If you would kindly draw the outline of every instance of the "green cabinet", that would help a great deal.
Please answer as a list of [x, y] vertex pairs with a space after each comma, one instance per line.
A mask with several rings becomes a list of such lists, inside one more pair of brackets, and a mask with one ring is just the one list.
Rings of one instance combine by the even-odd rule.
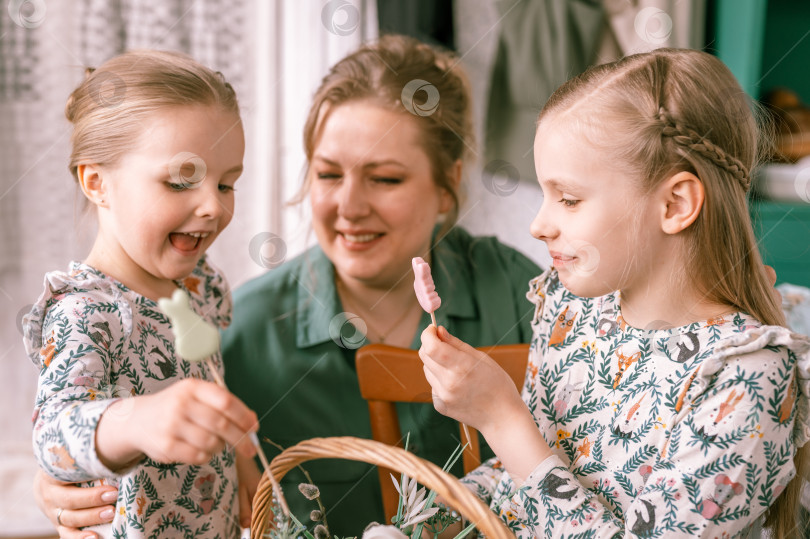
[[759, 241], [760, 251], [765, 263], [774, 267], [777, 273], [777, 283], [785, 282], [810, 287], [810, 204], [778, 202], [765, 200], [753, 200], [750, 204], [750, 211], [755, 233]]
[[[787, 87], [796, 92], [804, 103], [810, 103], [810, 71], [806, 68], [810, 54], [810, 2], [787, 0], [710, 0], [708, 6], [707, 51], [715, 54], [729, 66], [745, 91], [754, 98], [777, 86]], [[804, 203], [797, 197], [797, 201], [751, 200], [750, 211], [763, 259], [776, 270], [779, 283], [786, 282], [810, 287], [810, 204]]]

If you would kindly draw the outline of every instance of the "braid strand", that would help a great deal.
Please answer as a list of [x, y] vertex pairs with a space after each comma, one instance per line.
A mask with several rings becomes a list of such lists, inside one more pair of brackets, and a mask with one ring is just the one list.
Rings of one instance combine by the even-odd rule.
[[702, 136], [692, 129], [679, 123], [669, 115], [663, 107], [658, 111], [658, 118], [664, 125], [662, 129], [662, 135], [671, 138], [675, 143], [708, 159], [717, 166], [725, 170], [737, 180], [746, 193], [750, 186], [750, 179], [749, 172], [740, 160], [728, 154], [721, 148], [710, 141], [706, 136]]

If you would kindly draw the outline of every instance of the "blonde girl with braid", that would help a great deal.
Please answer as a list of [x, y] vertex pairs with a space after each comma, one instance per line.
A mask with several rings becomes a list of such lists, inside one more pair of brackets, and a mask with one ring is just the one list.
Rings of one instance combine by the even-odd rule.
[[773, 537], [805, 537], [798, 497], [805, 480], [807, 442], [810, 438], [810, 341], [789, 331], [761, 260], [748, 212], [747, 193], [762, 142], [744, 94], [728, 68], [712, 55], [692, 50], [661, 49], [593, 68], [558, 88], [540, 113], [534, 147], [535, 163], [544, 201], [530, 231], [549, 248], [555, 267], [530, 282], [529, 300], [534, 303], [533, 338], [525, 383], [521, 393], [489, 358], [440, 328], [424, 330], [420, 352], [438, 411], [479, 429], [497, 455], [463, 480], [521, 537], [743, 537], [757, 522], [770, 529]]

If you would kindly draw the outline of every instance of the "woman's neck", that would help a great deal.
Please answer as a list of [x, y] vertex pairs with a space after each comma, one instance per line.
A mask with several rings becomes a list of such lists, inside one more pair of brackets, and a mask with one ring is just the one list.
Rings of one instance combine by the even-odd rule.
[[338, 293], [344, 310], [349, 311], [361, 318], [365, 324], [367, 337], [371, 342], [378, 342], [403, 347], [410, 347], [422, 315], [413, 288], [412, 278], [408, 276], [389, 286], [382, 286], [367, 284], [356, 280], [342, 278], [337, 272], [335, 276]]

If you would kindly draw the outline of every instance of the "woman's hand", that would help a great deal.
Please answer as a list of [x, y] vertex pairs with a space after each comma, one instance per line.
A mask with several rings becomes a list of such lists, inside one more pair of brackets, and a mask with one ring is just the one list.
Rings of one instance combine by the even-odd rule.
[[244, 528], [249, 528], [251, 524], [252, 508], [253, 499], [255, 495], [262, 475], [254, 459], [237, 454], [237, 458], [236, 456], [239, 490], [238, 496], [239, 506], [239, 515], [240, 525]]
[[[94, 532], [81, 531], [77, 528], [111, 522], [114, 516], [115, 503], [118, 493], [117, 489], [112, 486], [100, 486], [89, 488], [81, 488], [71, 483], [59, 482], [38, 469], [34, 479], [34, 495], [38, 506], [53, 524], [62, 539], [84, 539], [88, 537], [99, 537]], [[60, 518], [61, 526], [57, 520], [57, 514], [61, 508]]]
[[145, 455], [158, 462], [165, 463], [179, 462], [197, 465], [205, 464], [228, 444], [244, 456], [251, 457], [256, 453], [247, 433], [256, 430], [258, 424], [256, 414], [231, 393], [213, 383], [194, 379], [184, 379], [155, 394], [123, 399], [111, 405], [104, 413], [99, 421], [96, 433], [97, 452], [103, 463], [112, 470], [119, 470], [134, 464]]
[[449, 334], [445, 328], [429, 326], [422, 333], [422, 345], [419, 352], [424, 364], [425, 375], [432, 388], [434, 405], [437, 411], [476, 428], [481, 432], [515, 482], [519, 484], [544, 460], [553, 454], [536, 425], [530, 411], [521, 398], [508, 374], [490, 357]]

